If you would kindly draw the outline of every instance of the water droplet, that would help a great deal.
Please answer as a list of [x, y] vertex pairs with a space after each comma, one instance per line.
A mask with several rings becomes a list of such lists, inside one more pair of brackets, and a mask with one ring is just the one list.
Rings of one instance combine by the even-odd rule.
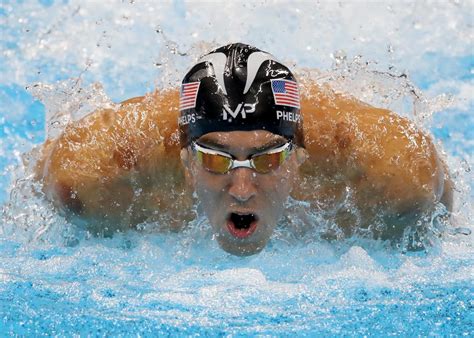
[[343, 63], [347, 60], [347, 55], [344, 50], [336, 50], [331, 56], [335, 61], [336, 65], [339, 65]]
[[466, 236], [471, 234], [472, 232], [469, 228], [461, 227], [457, 227], [452, 230], [452, 234], [456, 235], [457, 234], [466, 235]]

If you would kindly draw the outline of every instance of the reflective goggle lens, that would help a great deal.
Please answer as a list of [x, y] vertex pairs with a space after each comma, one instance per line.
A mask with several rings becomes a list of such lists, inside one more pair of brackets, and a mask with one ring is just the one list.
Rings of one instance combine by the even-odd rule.
[[209, 171], [216, 173], [223, 174], [228, 171], [232, 164], [232, 159], [221, 155], [205, 153], [201, 151], [197, 151], [197, 157], [198, 161], [203, 167]]
[[258, 155], [252, 158], [253, 165], [256, 171], [260, 173], [267, 173], [278, 168], [283, 163], [287, 156], [288, 152], [287, 149], [283, 151], [274, 153], [264, 154]]

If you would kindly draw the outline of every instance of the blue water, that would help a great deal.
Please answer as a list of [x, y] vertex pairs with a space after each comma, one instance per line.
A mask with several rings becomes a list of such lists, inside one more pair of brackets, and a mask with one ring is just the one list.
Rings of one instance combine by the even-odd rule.
[[[274, 3], [194, 4], [178, 1], [166, 5], [125, 1], [113, 4], [75, 1], [3, 1], [0, 7], [0, 173], [0, 205], [0, 335], [91, 335], [95, 336], [168, 335], [242, 336], [253, 335], [288, 336], [321, 335], [472, 336], [474, 321], [474, 254], [472, 236], [456, 233], [472, 231], [474, 122], [473, 103], [472, 3], [459, 2], [399, 4], [395, 2], [365, 4], [351, 3], [294, 4]], [[208, 49], [231, 41], [244, 41], [268, 50], [298, 68], [319, 68], [318, 80], [369, 102], [391, 108], [417, 121], [418, 126], [431, 133], [450, 168], [456, 186], [454, 221], [424, 252], [407, 253], [380, 242], [355, 238], [339, 242], [327, 242], [311, 236], [296, 240], [283, 224], [262, 253], [248, 258], [236, 258], [222, 251], [212, 237], [205, 219], [195, 220], [183, 234], [167, 234], [132, 231], [109, 238], [91, 238], [85, 231], [66, 222], [42, 196], [40, 187], [31, 179], [28, 163], [23, 156], [46, 139], [47, 116], [70, 102], [82, 102], [84, 107], [94, 106], [100, 94], [90, 84], [101, 83], [105, 92], [114, 102], [138, 95], [157, 87], [174, 86], [196, 56]], [[92, 101], [65, 90], [79, 78], [78, 86], [91, 93]], [[408, 89], [412, 85], [421, 96], [415, 110]], [[406, 82], [379, 73], [409, 76]], [[26, 157], [36, 159], [34, 152]]]

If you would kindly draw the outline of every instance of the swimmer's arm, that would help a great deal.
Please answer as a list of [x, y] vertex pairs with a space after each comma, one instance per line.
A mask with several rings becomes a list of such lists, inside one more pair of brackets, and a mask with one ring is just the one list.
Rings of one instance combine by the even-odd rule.
[[359, 224], [363, 226], [374, 224], [381, 215], [385, 215], [383, 220], [388, 226], [382, 237], [399, 236], [407, 225], [412, 224], [426, 214], [432, 212], [440, 201], [450, 211], [452, 207], [452, 193], [453, 187], [446, 167], [440, 158], [430, 137], [415, 127], [412, 122], [389, 111], [372, 107], [352, 98], [332, 93], [326, 94], [314, 86], [311, 93], [302, 99], [302, 112], [304, 116], [306, 144], [310, 159], [302, 168], [303, 174], [318, 179], [312, 192], [307, 189], [303, 193], [320, 204], [337, 211], [337, 218], [340, 224], [347, 229]]
[[46, 142], [43, 148], [43, 156], [38, 167], [38, 175], [43, 181], [44, 191], [53, 204], [69, 218], [88, 224], [89, 228], [96, 228], [98, 232], [103, 232], [108, 227], [110, 231], [132, 227], [164, 209], [176, 210], [172, 185], [179, 192], [183, 180], [180, 167], [177, 142], [173, 140], [173, 134], [176, 130], [176, 113], [172, 108], [175, 104], [176, 93], [172, 92], [153, 97], [143, 97], [127, 100], [114, 109], [106, 109], [94, 112], [81, 120], [68, 125], [60, 136], [55, 140]]

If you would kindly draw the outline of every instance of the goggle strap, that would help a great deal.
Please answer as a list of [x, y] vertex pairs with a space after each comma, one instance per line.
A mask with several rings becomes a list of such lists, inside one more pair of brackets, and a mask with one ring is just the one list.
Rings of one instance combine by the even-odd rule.
[[213, 149], [204, 147], [195, 142], [193, 144], [195, 150], [199, 151], [206, 154], [217, 155], [223, 156], [228, 158], [232, 159], [232, 157], [230, 154]]
[[286, 150], [291, 150], [292, 142], [288, 142], [279, 147], [272, 149], [268, 151], [262, 152], [263, 153], [252, 155], [255, 156], [266, 154], [272, 154], [285, 151]]

